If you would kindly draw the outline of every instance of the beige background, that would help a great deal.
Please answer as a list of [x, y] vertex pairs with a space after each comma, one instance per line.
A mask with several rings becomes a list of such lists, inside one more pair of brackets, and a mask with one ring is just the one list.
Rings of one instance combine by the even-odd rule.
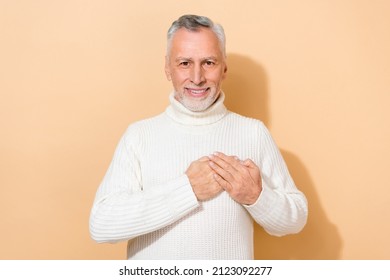
[[229, 70], [224, 88], [229, 108], [245, 115], [262, 119], [269, 128], [280, 148], [297, 184], [307, 195], [310, 205], [310, 214], [307, 226], [300, 235], [278, 238], [267, 236], [260, 227], [256, 229], [256, 258], [287, 259], [390, 259], [390, 189], [388, 168], [390, 155], [390, 2], [377, 0], [227, 1], [174, 1], [34, 0], [0, 0], [0, 259], [124, 259], [126, 243], [98, 245], [89, 238], [88, 219], [95, 192], [108, 166], [119, 138], [131, 122], [160, 113], [167, 105], [171, 86], [164, 76], [165, 33], [172, 21], [186, 12], [205, 15], [223, 24], [226, 30]]

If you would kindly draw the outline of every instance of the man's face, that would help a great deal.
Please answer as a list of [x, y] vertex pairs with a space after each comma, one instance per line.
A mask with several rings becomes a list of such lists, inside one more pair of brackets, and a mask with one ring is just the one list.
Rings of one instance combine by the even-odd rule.
[[192, 111], [203, 111], [210, 107], [219, 96], [222, 82], [226, 75], [227, 67], [216, 35], [209, 29], [205, 28], [201, 28], [197, 31], [189, 31], [184, 28], [180, 28], [174, 35], [171, 42], [171, 47], [166, 58], [165, 70], [168, 80], [172, 81], [175, 98], [187, 108]]

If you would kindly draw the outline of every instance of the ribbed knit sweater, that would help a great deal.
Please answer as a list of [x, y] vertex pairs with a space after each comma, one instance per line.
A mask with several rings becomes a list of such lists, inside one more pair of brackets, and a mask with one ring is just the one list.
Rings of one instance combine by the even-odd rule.
[[[307, 202], [305, 196], [296, 188], [278, 149], [268, 131], [262, 122], [236, 114], [227, 110], [223, 103], [224, 93], [208, 110], [201, 112], [193, 112], [187, 109], [170, 94], [170, 106], [160, 115], [130, 125], [119, 142], [108, 170], [97, 192], [90, 218], [90, 231], [92, 238], [98, 242], [114, 242], [128, 240], [128, 259], [253, 259], [253, 220], [263, 227], [269, 234], [279, 236], [299, 232], [307, 221]], [[252, 205], [242, 205], [237, 203], [225, 192], [210, 200], [201, 202], [197, 200], [185, 172], [192, 161], [211, 154], [216, 151], [237, 156], [241, 159], [252, 159], [261, 170], [263, 189], [257, 201]]]

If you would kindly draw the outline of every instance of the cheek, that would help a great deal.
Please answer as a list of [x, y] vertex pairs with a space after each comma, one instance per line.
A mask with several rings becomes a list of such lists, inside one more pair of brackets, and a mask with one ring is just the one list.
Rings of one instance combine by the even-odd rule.
[[187, 77], [186, 73], [176, 71], [176, 72], [171, 73], [171, 79], [174, 84], [180, 84], [184, 83], [187, 79]]
[[217, 72], [218, 73], [214, 73], [208, 77], [208, 80], [211, 81], [216, 84], [220, 84], [225, 78], [225, 73]]
[[225, 72], [224, 68], [216, 68], [218, 69], [214, 69], [208, 73], [207, 78], [210, 82], [211, 81], [216, 84], [220, 84], [226, 77], [226, 70]]

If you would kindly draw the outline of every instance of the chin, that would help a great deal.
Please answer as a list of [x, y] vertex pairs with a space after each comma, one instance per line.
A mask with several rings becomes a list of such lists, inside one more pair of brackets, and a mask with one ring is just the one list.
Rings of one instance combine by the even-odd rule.
[[188, 109], [194, 112], [199, 112], [207, 110], [209, 107], [213, 105], [216, 99], [217, 98], [205, 98], [207, 99], [199, 100], [195, 100], [183, 99], [181, 103]]
[[185, 107], [189, 110], [195, 112], [201, 112], [206, 110], [211, 106], [212, 106], [219, 96], [220, 95], [209, 89], [207, 94], [198, 96], [190, 94], [187, 93], [186, 90], [182, 91], [179, 94], [176, 90], [175, 95], [175, 99], [177, 100]]

